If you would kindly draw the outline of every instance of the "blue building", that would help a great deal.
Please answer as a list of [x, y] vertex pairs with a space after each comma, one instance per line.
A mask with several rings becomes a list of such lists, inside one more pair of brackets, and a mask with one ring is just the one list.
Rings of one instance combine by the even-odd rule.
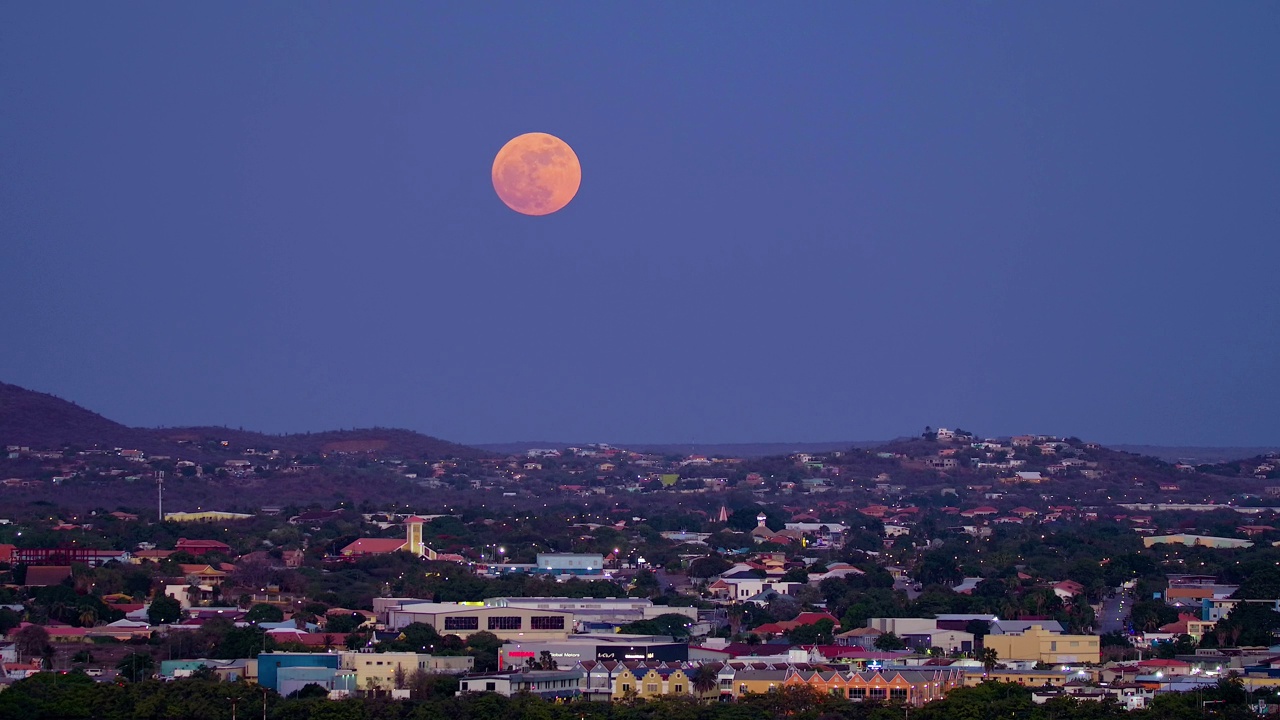
[[281, 693], [281, 671], [290, 668], [326, 668], [335, 672], [339, 668], [340, 658], [338, 654], [328, 653], [267, 652], [258, 655], [258, 684]]

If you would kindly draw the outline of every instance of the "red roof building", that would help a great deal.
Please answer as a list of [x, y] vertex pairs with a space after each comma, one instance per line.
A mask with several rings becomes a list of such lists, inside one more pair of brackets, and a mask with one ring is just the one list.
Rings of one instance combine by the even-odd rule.
[[175, 545], [174, 552], [181, 552], [199, 556], [212, 552], [223, 554], [231, 554], [231, 547], [224, 543], [214, 540], [191, 540], [184, 538], [179, 538]]
[[358, 557], [362, 556], [386, 554], [398, 551], [405, 548], [406, 540], [398, 538], [360, 538], [341, 549], [340, 554], [347, 557]]

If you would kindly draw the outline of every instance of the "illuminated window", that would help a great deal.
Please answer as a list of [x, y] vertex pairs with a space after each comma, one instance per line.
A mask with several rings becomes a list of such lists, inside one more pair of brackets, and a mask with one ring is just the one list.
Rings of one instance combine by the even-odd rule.
[[564, 616], [531, 616], [531, 630], [563, 630], [565, 627], [565, 620]]
[[478, 630], [479, 626], [479, 618], [474, 616], [446, 616], [444, 619], [444, 626], [445, 630]]

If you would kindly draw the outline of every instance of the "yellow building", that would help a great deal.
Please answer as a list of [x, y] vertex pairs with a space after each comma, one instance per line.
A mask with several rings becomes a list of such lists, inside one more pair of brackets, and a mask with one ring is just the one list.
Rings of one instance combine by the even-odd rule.
[[1244, 539], [1184, 534], [1174, 534], [1176, 535], [1154, 536], [1144, 537], [1143, 542], [1145, 547], [1149, 548], [1158, 544], [1180, 544], [1188, 546], [1205, 547], [1216, 549], [1223, 549], [1246, 548], [1252, 547], [1253, 542]]
[[211, 522], [250, 519], [253, 515], [220, 511], [200, 511], [196, 512], [179, 512], [165, 513], [164, 517], [165, 521], [176, 522]]
[[635, 698], [650, 699], [672, 694], [681, 695], [689, 695], [694, 693], [690, 676], [681, 669], [662, 667], [654, 668], [639, 664], [633, 666], [629, 664], [616, 669], [613, 681], [613, 699], [618, 700]]
[[1034, 687], [1052, 686], [1061, 688], [1069, 682], [1083, 680], [1096, 682], [1099, 678], [1096, 672], [1084, 671], [1049, 670], [1026, 670], [994, 669], [988, 673], [979, 668], [972, 668], [973, 672], [965, 674], [964, 685], [972, 687], [987, 681], [1019, 684]]
[[340, 669], [356, 674], [356, 686], [361, 689], [374, 688], [387, 690], [398, 688], [395, 677], [398, 668], [406, 678], [419, 670], [429, 673], [444, 673], [455, 674], [471, 671], [474, 666], [474, 658], [470, 656], [436, 656], [428, 654], [405, 652], [370, 653], [366, 652], [342, 652], [340, 658]]
[[1039, 625], [1032, 625], [1024, 631], [995, 635], [986, 635], [983, 647], [995, 650], [999, 660], [1020, 660], [1041, 662], [1053, 665], [1079, 663], [1100, 663], [1100, 644], [1098, 636], [1086, 635], [1068, 635], [1050, 632]]

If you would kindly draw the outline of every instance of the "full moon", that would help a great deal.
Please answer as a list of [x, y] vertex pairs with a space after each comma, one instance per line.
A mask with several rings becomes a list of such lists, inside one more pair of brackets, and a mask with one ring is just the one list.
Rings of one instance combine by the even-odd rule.
[[550, 134], [534, 132], [515, 137], [504, 145], [495, 158], [492, 169], [492, 182], [497, 195], [512, 210], [527, 215], [539, 216], [551, 214], [565, 207], [575, 196], [581, 181], [581, 169], [577, 156], [567, 143]]

